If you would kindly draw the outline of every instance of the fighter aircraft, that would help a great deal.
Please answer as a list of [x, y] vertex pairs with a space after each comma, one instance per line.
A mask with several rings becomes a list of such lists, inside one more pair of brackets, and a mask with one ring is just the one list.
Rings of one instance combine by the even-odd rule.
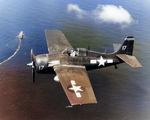
[[26, 64], [32, 66], [33, 82], [35, 82], [35, 71], [38, 73], [42, 73], [48, 71], [52, 67], [56, 74], [55, 81], [60, 82], [69, 100], [71, 105], [79, 105], [86, 104], [97, 103], [97, 101], [90, 82], [88, 75], [86, 70], [91, 69], [93, 69], [105, 67], [113, 65], [114, 65], [116, 69], [118, 67], [116, 65], [124, 62], [128, 64], [133, 67], [142, 67], [142, 66], [135, 57], [136, 56], [132, 56], [133, 50], [134, 41], [134, 37], [130, 36], [126, 38], [125, 39], [122, 45], [118, 44], [114, 44], [114, 50], [116, 50], [112, 53], [103, 53], [90, 50], [89, 46], [88, 49], [84, 48], [78, 48], [74, 49], [60, 30], [45, 30], [47, 45], [49, 54], [43, 54], [35, 56], [32, 49], [31, 50], [31, 58], [32, 62], [28, 64]]

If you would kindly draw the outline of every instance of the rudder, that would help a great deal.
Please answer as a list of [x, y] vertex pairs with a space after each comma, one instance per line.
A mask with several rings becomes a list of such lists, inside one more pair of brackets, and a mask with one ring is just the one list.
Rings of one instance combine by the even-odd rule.
[[123, 54], [132, 55], [133, 51], [134, 41], [134, 37], [132, 36], [127, 36], [129, 37], [125, 38], [125, 40], [123, 44], [121, 46], [117, 52], [117, 54]]

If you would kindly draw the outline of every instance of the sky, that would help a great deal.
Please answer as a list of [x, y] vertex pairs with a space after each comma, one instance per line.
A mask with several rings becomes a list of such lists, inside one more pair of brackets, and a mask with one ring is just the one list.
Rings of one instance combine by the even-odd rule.
[[81, 7], [77, 4], [69, 4], [68, 3], [67, 8], [68, 13], [73, 14], [75, 14], [77, 18], [81, 19], [85, 19], [87, 18], [93, 20], [93, 21], [103, 23], [103, 22], [108, 23], [120, 24], [121, 26], [121, 24], [125, 25], [129, 25], [133, 23], [138, 23], [138, 20], [135, 20], [129, 12], [121, 6], [118, 6], [110, 4], [105, 5], [101, 4], [98, 4], [96, 8], [92, 10], [88, 11], [85, 10], [80, 8]]

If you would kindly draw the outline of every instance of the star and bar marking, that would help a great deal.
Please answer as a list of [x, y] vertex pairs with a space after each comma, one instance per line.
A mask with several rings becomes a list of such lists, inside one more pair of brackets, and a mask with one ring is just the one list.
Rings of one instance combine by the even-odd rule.
[[113, 59], [104, 59], [101, 55], [99, 60], [91, 60], [90, 63], [93, 64], [97, 64], [97, 61], [99, 63], [98, 66], [102, 66], [100, 65], [105, 66], [106, 61], [108, 63], [113, 63]]
[[69, 87], [68, 90], [73, 91], [74, 91], [74, 92], [76, 95], [76, 97], [81, 98], [81, 96], [80, 92], [84, 91], [81, 89], [81, 86], [76, 86], [76, 82], [73, 80], [69, 81], [71, 82], [72, 87]]

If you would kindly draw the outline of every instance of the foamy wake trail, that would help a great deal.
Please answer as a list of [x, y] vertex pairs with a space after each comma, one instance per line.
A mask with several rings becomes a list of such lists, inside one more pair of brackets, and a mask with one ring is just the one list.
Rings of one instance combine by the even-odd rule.
[[13, 58], [17, 53], [19, 50], [21, 46], [21, 41], [23, 40], [19, 39], [19, 44], [17, 50], [15, 51], [13, 55], [12, 55], [8, 58], [2, 62], [0, 64], [1, 65]]

